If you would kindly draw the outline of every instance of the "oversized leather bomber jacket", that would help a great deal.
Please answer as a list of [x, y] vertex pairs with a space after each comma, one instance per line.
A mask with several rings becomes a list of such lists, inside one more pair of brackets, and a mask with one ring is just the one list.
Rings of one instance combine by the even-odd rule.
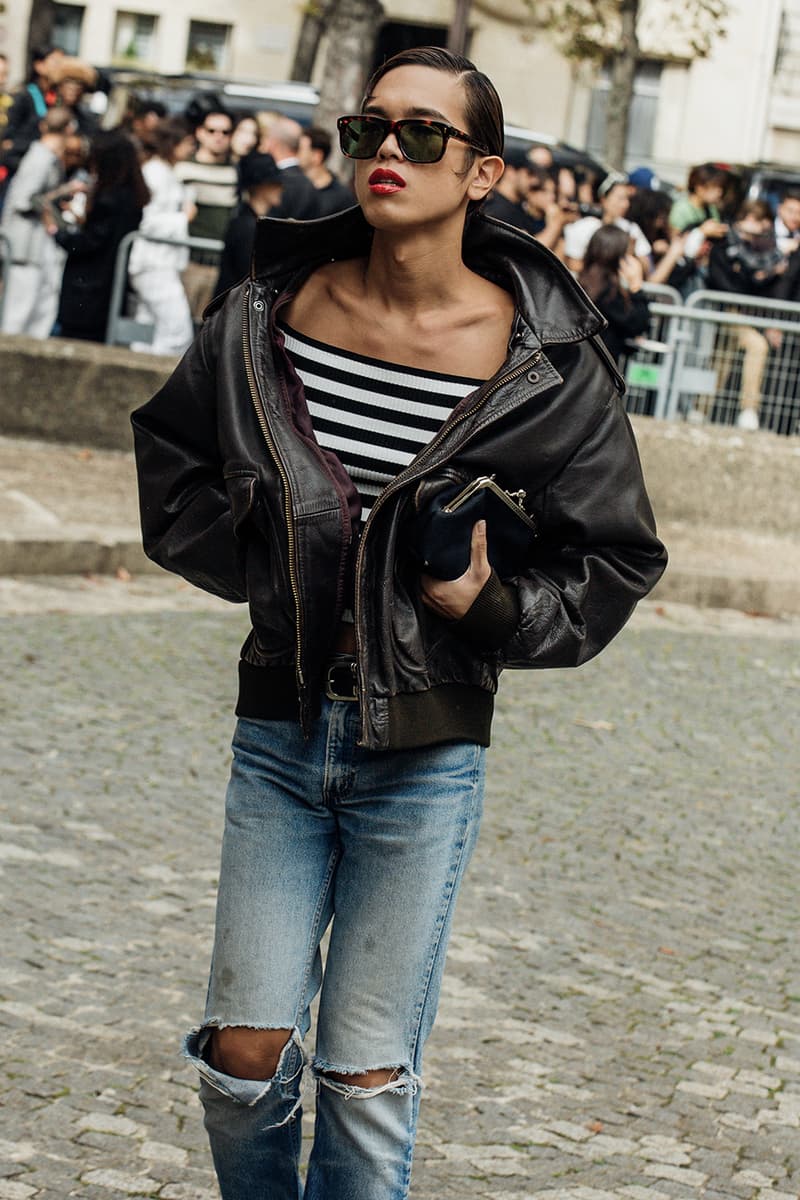
[[[434, 438], [381, 494], [359, 539], [357, 495], [340, 462], [316, 444], [299, 379], [285, 354], [274, 314], [322, 262], [367, 254], [372, 233], [359, 208], [312, 222], [259, 221], [250, 277], [212, 305], [197, 339], [162, 389], [133, 415], [144, 544], [150, 558], [205, 590], [249, 605], [253, 628], [241, 651], [239, 716], [299, 720], [306, 729], [319, 705], [324, 672], [347, 596], [348, 575], [355, 565], [355, 612], [363, 746], [400, 749], [460, 738], [487, 744], [498, 675], [502, 667], [566, 667], [584, 663], [611, 641], [665, 568], [666, 552], [657, 537], [632, 432], [621, 402], [622, 382], [597, 336], [604, 321], [565, 268], [541, 244], [480, 212], [468, 219], [463, 250], [466, 265], [513, 292], [518, 308], [505, 362], [496, 375], [460, 402]], [[419, 567], [408, 549], [415, 513], [442, 484], [492, 473], [509, 491], [524, 489], [540, 532], [530, 564], [517, 577], [502, 582], [493, 574], [465, 617], [455, 623], [444, 620], [420, 603]]]

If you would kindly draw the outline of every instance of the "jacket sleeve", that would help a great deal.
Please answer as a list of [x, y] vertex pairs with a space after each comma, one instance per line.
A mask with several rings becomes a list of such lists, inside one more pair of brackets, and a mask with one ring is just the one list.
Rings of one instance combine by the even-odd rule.
[[713, 290], [737, 293], [743, 293], [747, 292], [751, 282], [750, 276], [743, 268], [738, 259], [732, 259], [727, 253], [729, 242], [725, 239], [715, 241], [710, 254], [708, 272], [708, 286]]
[[247, 599], [243, 556], [235, 536], [234, 523], [217, 436], [215, 359], [213, 344], [217, 313], [208, 320], [169, 380], [149, 402], [132, 414], [144, 550], [150, 558], [167, 570], [175, 572], [198, 587], [230, 601], [241, 602]]
[[508, 668], [577, 666], [594, 656], [610, 642], [629, 618], [637, 602], [651, 590], [665, 569], [668, 554], [656, 535], [654, 518], [645, 488], [633, 432], [617, 395], [607, 404], [599, 421], [545, 489], [540, 519], [542, 545], [535, 566], [516, 579], [520, 615], [514, 636], [504, 645], [500, 658]]

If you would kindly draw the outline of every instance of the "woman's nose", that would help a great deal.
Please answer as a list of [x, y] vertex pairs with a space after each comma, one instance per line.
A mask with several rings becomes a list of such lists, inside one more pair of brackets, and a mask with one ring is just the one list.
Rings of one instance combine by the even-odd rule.
[[404, 157], [400, 148], [395, 131], [390, 131], [380, 146], [377, 153], [377, 157], [382, 158], [392, 158], [401, 159]]

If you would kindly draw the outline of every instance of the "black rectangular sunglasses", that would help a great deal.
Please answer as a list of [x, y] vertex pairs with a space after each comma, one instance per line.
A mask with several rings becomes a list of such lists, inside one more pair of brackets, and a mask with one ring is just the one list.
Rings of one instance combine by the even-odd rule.
[[441, 121], [425, 118], [406, 118], [395, 121], [371, 114], [341, 116], [337, 122], [341, 151], [347, 157], [355, 159], [373, 158], [390, 133], [394, 133], [403, 157], [411, 163], [428, 164], [440, 161], [445, 152], [448, 140], [452, 138], [465, 143], [484, 154], [490, 153], [487, 148], [475, 142], [470, 135]]

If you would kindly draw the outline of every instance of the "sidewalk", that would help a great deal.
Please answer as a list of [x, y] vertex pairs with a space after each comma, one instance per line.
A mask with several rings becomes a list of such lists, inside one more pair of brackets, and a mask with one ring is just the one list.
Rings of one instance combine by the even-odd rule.
[[[135, 475], [132, 454], [20, 439], [0, 438], [0, 577], [18, 577], [67, 575], [162, 574], [144, 555], [140, 543]], [[670, 551], [670, 568], [651, 598], [718, 608], [730, 608], [771, 615], [800, 614], [800, 554], [796, 523], [791, 536], [715, 527], [696, 520], [660, 520], [659, 531]]]

